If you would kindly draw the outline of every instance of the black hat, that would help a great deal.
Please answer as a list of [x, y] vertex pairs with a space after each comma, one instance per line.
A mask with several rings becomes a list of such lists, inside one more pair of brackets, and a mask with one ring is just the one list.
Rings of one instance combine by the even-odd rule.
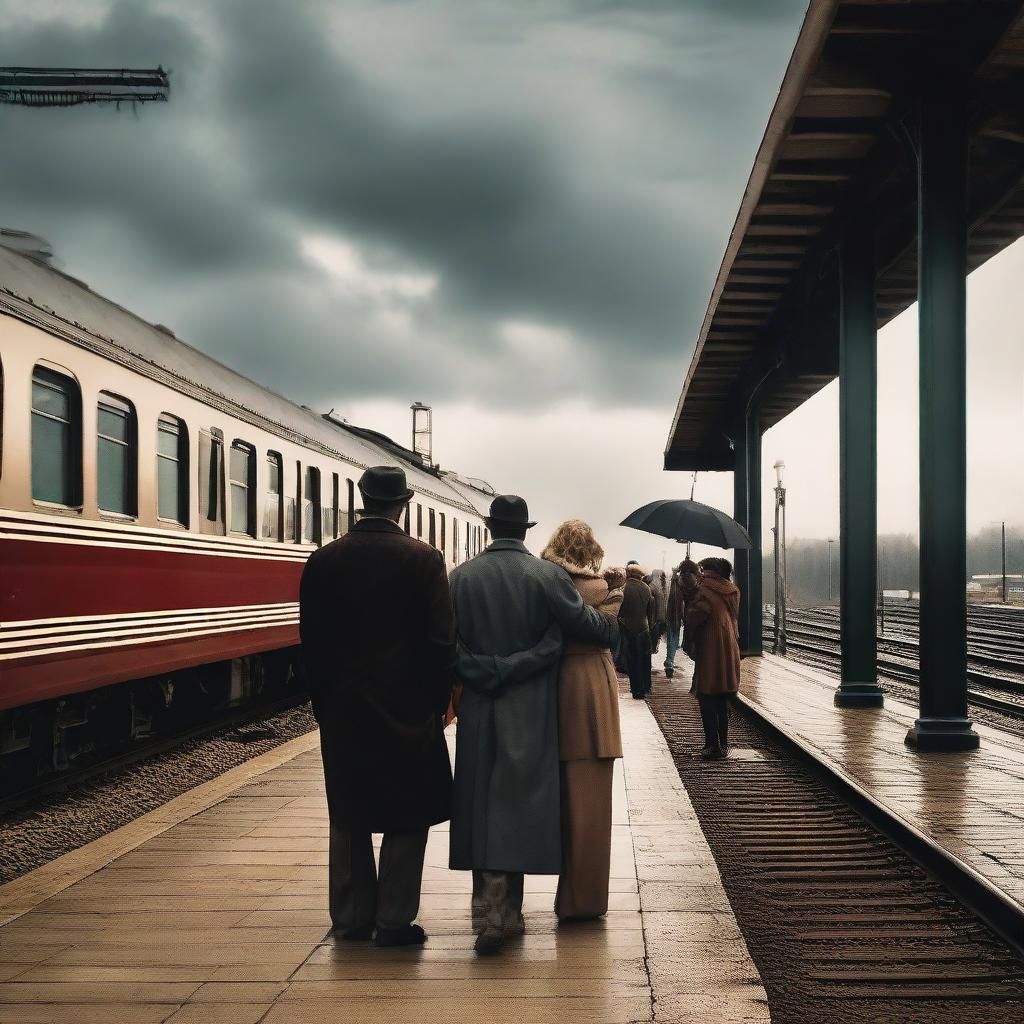
[[531, 528], [536, 525], [536, 521], [530, 521], [527, 502], [522, 498], [516, 495], [499, 495], [492, 501], [488, 516], [484, 521], [489, 525], [494, 525]]
[[404, 470], [398, 467], [388, 466], [374, 466], [366, 469], [357, 484], [363, 497], [382, 502], [406, 502], [413, 496], [414, 491], [408, 488]]

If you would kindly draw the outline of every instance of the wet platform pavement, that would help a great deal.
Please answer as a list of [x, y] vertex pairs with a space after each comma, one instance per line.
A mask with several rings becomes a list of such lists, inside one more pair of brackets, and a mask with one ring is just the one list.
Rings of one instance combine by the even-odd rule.
[[526, 885], [527, 936], [510, 942], [502, 956], [481, 960], [474, 954], [469, 912], [470, 876], [447, 869], [447, 826], [431, 830], [420, 920], [431, 937], [424, 949], [392, 950], [335, 941], [328, 932], [326, 905], [327, 820], [316, 734], [298, 738], [190, 792], [124, 828], [0, 889], [0, 1022], [239, 1024], [334, 1021], [513, 1022], [520, 1024], [573, 1021], [748, 1022], [769, 1020], [765, 994], [721, 884], [718, 871], [660, 732], [645, 704], [622, 700], [625, 759], [616, 776], [610, 912], [604, 920], [558, 927], [551, 910], [556, 879], [530, 875]]
[[979, 750], [954, 753], [920, 753], [908, 747], [903, 740], [917, 716], [917, 708], [888, 696], [883, 710], [836, 708], [833, 703], [837, 680], [810, 667], [768, 654], [742, 660], [742, 699], [832, 772], [849, 782], [901, 822], [928, 839], [945, 856], [992, 888], [1024, 922], [1024, 736], [978, 723], [974, 724], [982, 742]]

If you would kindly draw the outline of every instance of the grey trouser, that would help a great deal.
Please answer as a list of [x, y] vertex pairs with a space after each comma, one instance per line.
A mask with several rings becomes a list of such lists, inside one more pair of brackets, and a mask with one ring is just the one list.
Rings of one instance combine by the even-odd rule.
[[333, 927], [343, 931], [375, 925], [390, 929], [403, 927], [413, 922], [418, 912], [428, 828], [412, 832], [384, 833], [380, 855], [379, 875], [375, 864], [371, 832], [342, 829], [332, 825], [330, 829], [329, 868], [329, 905]]
[[502, 872], [474, 869], [472, 873], [473, 882], [472, 911], [474, 932], [489, 931], [504, 932], [509, 926], [521, 921], [523, 900], [524, 872]]

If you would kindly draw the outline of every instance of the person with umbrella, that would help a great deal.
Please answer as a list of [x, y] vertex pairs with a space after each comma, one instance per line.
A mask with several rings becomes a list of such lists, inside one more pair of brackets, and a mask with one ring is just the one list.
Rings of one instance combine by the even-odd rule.
[[728, 559], [713, 557], [704, 559], [698, 564], [703, 574], [697, 596], [687, 605], [685, 621], [685, 650], [695, 662], [692, 689], [698, 699], [705, 736], [705, 745], [700, 755], [709, 761], [726, 757], [728, 749], [729, 700], [739, 690], [740, 674], [740, 657], [738, 631], [739, 588], [731, 581], [732, 567]]
[[673, 574], [669, 592], [667, 615], [666, 656], [664, 667], [666, 678], [673, 678], [676, 653], [680, 646], [684, 628], [686, 605], [695, 599], [700, 585], [700, 569], [696, 562], [687, 557], [679, 565]]

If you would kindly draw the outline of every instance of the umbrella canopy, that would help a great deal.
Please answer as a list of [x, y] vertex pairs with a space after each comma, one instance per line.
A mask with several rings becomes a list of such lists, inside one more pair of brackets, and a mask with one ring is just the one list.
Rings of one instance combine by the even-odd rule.
[[633, 512], [622, 521], [621, 525], [682, 542], [695, 542], [723, 548], [748, 549], [753, 546], [750, 536], [745, 529], [730, 516], [718, 509], [692, 500], [678, 499], [664, 499], [649, 503]]

